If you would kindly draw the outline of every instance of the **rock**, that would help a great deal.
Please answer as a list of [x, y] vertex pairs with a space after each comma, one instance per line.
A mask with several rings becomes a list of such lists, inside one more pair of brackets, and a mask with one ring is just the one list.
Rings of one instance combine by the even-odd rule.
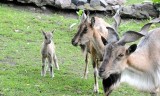
[[72, 0], [72, 3], [78, 6], [81, 5], [83, 5], [89, 1], [86, 0]]
[[[120, 6], [126, 2], [126, 0], [2, 0], [2, 1], [0, 0], [0, 2], [14, 2], [27, 3], [31, 3], [36, 5], [42, 9], [44, 11], [45, 11], [47, 6], [45, 5], [48, 5], [59, 8], [60, 9], [72, 9], [77, 10], [82, 9], [86, 10], [99, 11], [105, 11], [111, 14], [116, 12], [116, 11], [119, 7]], [[128, 6], [122, 7], [122, 10], [120, 11], [122, 19], [123, 18], [130, 18], [143, 19], [147, 19], [151, 17], [158, 17], [160, 13], [160, 4], [145, 3], [143, 4], [139, 4]], [[35, 10], [35, 11], [37, 10], [33, 9], [31, 10]]]
[[154, 6], [158, 12], [160, 16], [160, 3], [156, 3], [155, 5], [154, 3]]
[[90, 6], [93, 7], [101, 6], [100, 5], [100, 1], [98, 0], [91, 0], [90, 2]]
[[70, 7], [72, 2], [70, 1], [72, 0], [65, 0], [65, 3], [64, 0], [55, 0], [55, 6], [57, 7], [61, 7], [59, 8], [66, 9], [64, 8], [69, 9]]
[[107, 7], [108, 4], [107, 4], [105, 0], [100, 0], [100, 2], [101, 6], [106, 7]]
[[108, 3], [110, 5], [114, 5], [112, 6], [117, 5], [122, 5], [127, 1], [125, 0], [105, 0], [107, 4]]
[[82, 5], [83, 5], [88, 2], [86, 1], [88, 0], [79, 0], [79, 3], [78, 1], [77, 6]]
[[121, 13], [121, 17], [125, 18], [129, 18], [144, 19], [148, 19], [151, 17], [149, 16], [154, 17], [158, 17], [159, 13], [158, 15], [157, 9], [156, 11], [153, 5], [154, 4], [147, 3], [143, 4], [140, 4], [134, 5], [123, 7], [121, 12], [119, 13]]
[[90, 1], [90, 5], [94, 10], [105, 11], [106, 11], [107, 2], [106, 4], [104, 0], [92, 0]]

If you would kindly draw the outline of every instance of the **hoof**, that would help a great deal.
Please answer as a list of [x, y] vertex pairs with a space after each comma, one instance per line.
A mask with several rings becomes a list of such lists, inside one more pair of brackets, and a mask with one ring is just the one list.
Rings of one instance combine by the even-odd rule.
[[96, 86], [94, 86], [94, 93], [99, 93], [99, 88]]
[[41, 76], [45, 77], [45, 73], [41, 72]]

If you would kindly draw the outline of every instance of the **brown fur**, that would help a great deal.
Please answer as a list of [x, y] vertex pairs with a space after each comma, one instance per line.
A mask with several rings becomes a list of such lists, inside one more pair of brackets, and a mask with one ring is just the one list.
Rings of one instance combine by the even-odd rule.
[[[86, 44], [86, 42], [90, 42], [90, 47], [87, 49], [90, 49], [91, 57], [92, 64], [94, 69], [94, 80], [95, 78], [94, 91], [97, 92], [98, 92], [99, 88], [98, 90], [98, 77], [97, 79], [98, 73], [98, 69], [100, 62], [101, 60], [102, 62], [104, 49], [105, 45], [104, 47], [102, 40], [101, 42], [101, 37], [109, 38], [108, 37], [108, 29], [107, 31], [106, 27], [112, 27], [101, 18], [96, 17], [92, 17], [91, 21], [88, 16], [87, 18], [84, 19], [86, 20], [83, 20], [78, 28], [78, 32], [77, 32], [72, 40], [72, 44], [75, 45], [83, 44], [82, 45]], [[116, 22], [117, 26], [119, 25], [119, 22]]]
[[[107, 24], [106, 23], [104, 24], [104, 22], [105, 21], [102, 21], [103, 19], [96, 17], [95, 18], [95, 22], [94, 26], [91, 26], [91, 24], [90, 20], [86, 19], [79, 27], [78, 33], [75, 36], [75, 37], [71, 40], [75, 42], [83, 45], [84, 44], [87, 42], [90, 42], [91, 47], [90, 45], [89, 49], [90, 49], [92, 63], [94, 68], [98, 66], [96, 63], [98, 62], [96, 61], [101, 59], [102, 61], [102, 52], [99, 51], [100, 49], [101, 51], [104, 46], [102, 42], [100, 43], [96, 42], [98, 41], [93, 38], [95, 38], [99, 40], [100, 42], [101, 40], [101, 35], [105, 36], [106, 34], [107, 36], [107, 32], [108, 32], [106, 28]], [[95, 92], [98, 92], [97, 86], [98, 87], [97, 71], [95, 70], [97, 72], [94, 72], [95, 82], [94, 88]], [[83, 33], [83, 31], [86, 27], [87, 28], [87, 32], [84, 34]], [[83, 36], [79, 35], [82, 34], [84, 35]], [[103, 23], [102, 25], [101, 23], [102, 23]], [[82, 41], [83, 40], [85, 41]], [[96, 43], [93, 43], [94, 42]], [[99, 49], [96, 49], [97, 48]]]

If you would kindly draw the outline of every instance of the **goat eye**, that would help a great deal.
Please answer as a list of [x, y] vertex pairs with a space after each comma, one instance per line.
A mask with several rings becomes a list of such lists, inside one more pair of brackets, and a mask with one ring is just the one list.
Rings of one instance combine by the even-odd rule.
[[88, 29], [86, 28], [88, 27], [85, 27], [83, 33], [86, 33]]
[[45, 38], [46, 39], [47, 39], [46, 35]]
[[123, 57], [125, 55], [123, 54], [119, 54], [118, 57]]

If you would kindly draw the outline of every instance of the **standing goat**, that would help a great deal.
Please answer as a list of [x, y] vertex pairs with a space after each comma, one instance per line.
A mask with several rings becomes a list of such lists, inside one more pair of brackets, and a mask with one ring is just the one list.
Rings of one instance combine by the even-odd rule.
[[[133, 86], [135, 86], [139, 89], [145, 91], [150, 92], [151, 96], [157, 96], [160, 86], [160, 28], [157, 28], [147, 33], [151, 24], [154, 23], [160, 22], [160, 18], [159, 17], [158, 21], [152, 20], [154, 21], [145, 25], [144, 25], [139, 33], [132, 31], [127, 31], [122, 37], [122, 38], [114, 43], [110, 43], [106, 45], [103, 61], [99, 69], [99, 76], [104, 79], [105, 79], [112, 75], [113, 74], [120, 74], [120, 76], [117, 81], [118, 83], [122, 82], [126, 82]], [[125, 44], [128, 43], [133, 42], [137, 40], [144, 36], [138, 45], [134, 44], [129, 47], [126, 47]], [[108, 96], [110, 92], [106, 92], [106, 96]], [[113, 31], [112, 28], [107, 28], [110, 30], [108, 31]]]
[[54, 60], [54, 63], [57, 69], [59, 70], [59, 67], [57, 58], [55, 52], [55, 48], [53, 40], [52, 42], [53, 32], [46, 32], [42, 31], [44, 38], [44, 40], [42, 44], [41, 55], [42, 53], [42, 70], [41, 75], [44, 76], [46, 75], [46, 67], [45, 69], [46, 65], [45, 62], [46, 64], [46, 59], [48, 59], [50, 73], [51, 77], [54, 77], [53, 67], [52, 66]]
[[[79, 26], [78, 32], [77, 32], [72, 40], [72, 45], [76, 46], [77, 45], [84, 45], [88, 42], [90, 42], [90, 45], [88, 49], [90, 50], [91, 55], [91, 59], [94, 70], [94, 81], [95, 79], [94, 88], [94, 92], [98, 92], [99, 91], [98, 80], [98, 70], [99, 64], [103, 59], [104, 46], [102, 40], [101, 42], [101, 38], [102, 36], [108, 39], [112, 42], [113, 42], [115, 38], [111, 38], [113, 37], [116, 35], [117, 37], [117, 33], [113, 34], [111, 34], [107, 32], [109, 31], [105, 28], [111, 26], [107, 23], [101, 18], [96, 17], [92, 17], [90, 21], [89, 16], [89, 15], [85, 17], [83, 21]], [[118, 24], [119, 26], [120, 20], [115, 20], [116, 24], [113, 24], [116, 26], [113, 28], [117, 28]], [[115, 19], [120, 19], [119, 17], [115, 16]], [[120, 14], [115, 14], [118, 15]], [[113, 36], [111, 35], [115, 35]]]
[[[90, 48], [91, 44], [89, 41], [84, 44], [79, 44], [80, 48], [81, 46], [81, 51], [82, 51], [85, 57], [85, 70], [83, 78], [87, 79], [88, 71], [88, 59], [90, 51], [89, 46]], [[86, 15], [84, 11], [81, 18], [80, 26], [81, 25], [83, 24], [85, 19], [86, 19], [87, 16]], [[75, 46], [79, 45], [78, 44], [77, 42], [77, 44], [73, 44], [73, 42], [71, 43]], [[89, 12], [88, 13], [89, 15]]]

